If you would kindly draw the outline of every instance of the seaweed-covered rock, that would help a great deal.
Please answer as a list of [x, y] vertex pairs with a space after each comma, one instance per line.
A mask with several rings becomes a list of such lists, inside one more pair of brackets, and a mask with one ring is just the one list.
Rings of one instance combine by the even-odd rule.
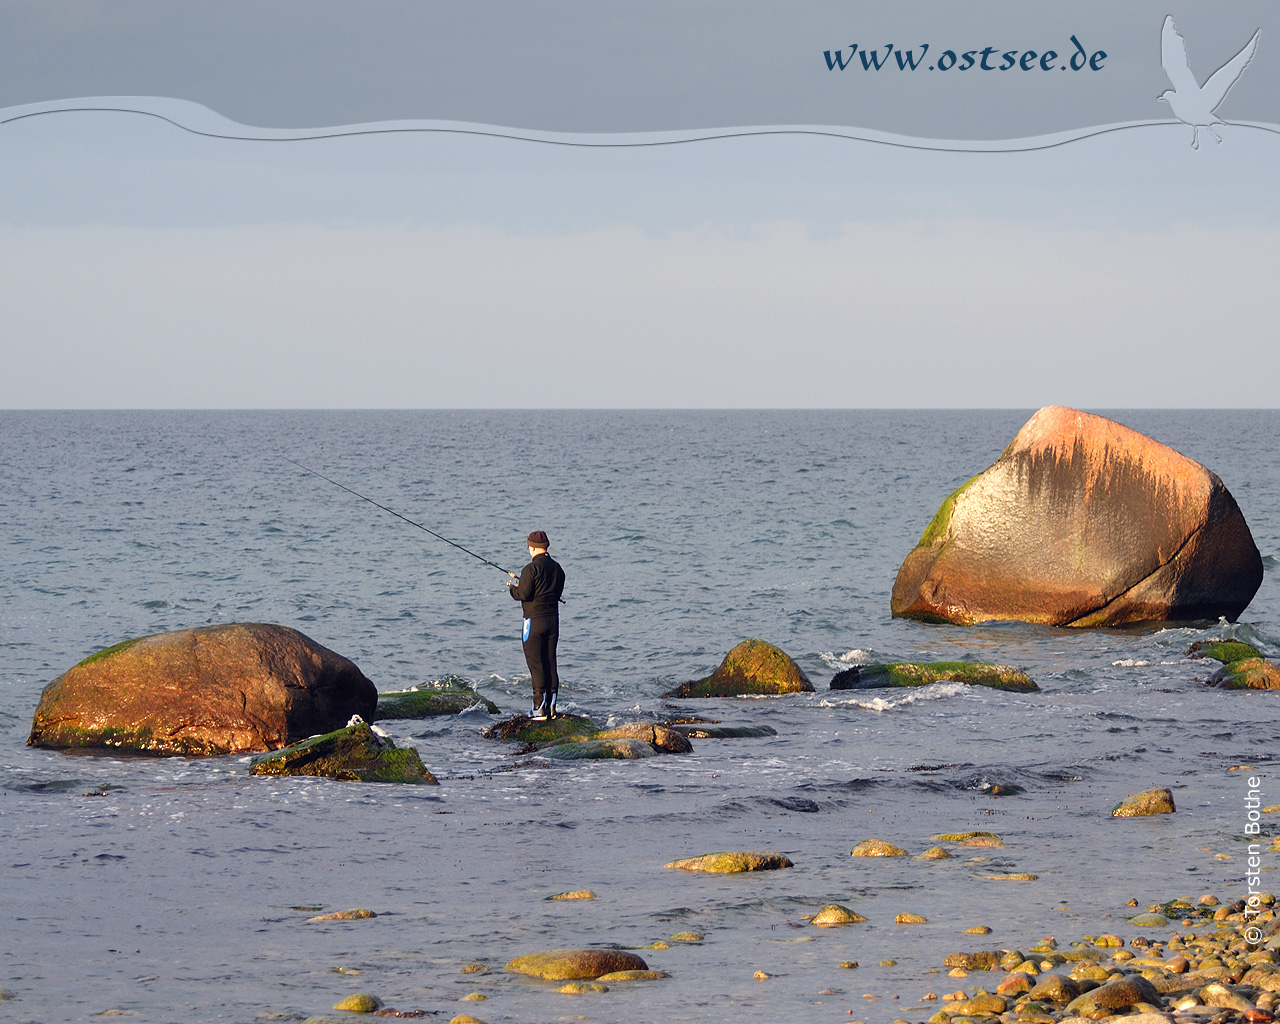
[[1186, 652], [1187, 657], [1216, 660], [1224, 664], [1229, 664], [1238, 661], [1262, 657], [1261, 652], [1251, 645], [1237, 640], [1206, 640], [1193, 643]]
[[126, 641], [90, 656], [46, 686], [36, 709], [28, 745], [55, 748], [103, 747], [161, 755], [214, 755], [274, 750], [304, 737], [338, 728], [355, 715], [373, 717], [377, 699], [376, 688], [353, 663], [289, 627], [257, 623], [237, 623], [185, 629]]
[[890, 601], [893, 616], [963, 624], [992, 620], [1018, 620], [1061, 626], [1107, 626], [1147, 620], [1236, 619], [1255, 595], [1263, 576], [1261, 557], [1234, 498], [1215, 474], [1170, 448], [1106, 418], [1052, 405], [1036, 412], [992, 466], [957, 489], [944, 502], [899, 570]]
[[529, 753], [539, 748], [593, 735], [600, 731], [600, 727], [587, 717], [560, 713], [553, 719], [536, 721], [523, 714], [516, 714], [483, 730], [481, 734], [486, 738], [498, 740], [514, 741], [520, 744], [522, 753]]
[[759, 738], [778, 735], [776, 729], [768, 725], [750, 726], [729, 726], [714, 722], [683, 719], [675, 721], [669, 721], [662, 724], [688, 738]]
[[814, 688], [804, 672], [792, 659], [777, 647], [757, 639], [749, 639], [735, 646], [712, 675], [704, 679], [685, 683], [666, 696], [676, 698], [713, 697], [804, 692], [812, 692]]
[[1225, 664], [1209, 679], [1212, 684], [1225, 689], [1246, 689], [1275, 690], [1280, 689], [1280, 667], [1268, 660], [1259, 657], [1233, 661]]
[[641, 759], [658, 755], [661, 751], [640, 739], [626, 737], [606, 739], [590, 737], [582, 739], [553, 744], [538, 748], [539, 755], [559, 760]]
[[1176, 809], [1171, 790], [1163, 788], [1157, 788], [1130, 795], [1112, 810], [1111, 815], [1117, 817], [1152, 816], [1162, 814], [1175, 813]]
[[1015, 692], [1035, 692], [1039, 690], [1038, 685], [1019, 669], [1009, 666], [975, 662], [955, 661], [928, 663], [893, 663], [856, 666], [839, 673], [831, 682], [831, 689], [865, 689], [922, 686], [945, 681], [957, 682]]
[[438, 784], [414, 748], [398, 748], [391, 740], [378, 736], [369, 725], [361, 722], [254, 759], [250, 770], [251, 774], [266, 776], [320, 776], [346, 781]]
[[594, 979], [607, 974], [623, 971], [648, 971], [648, 964], [636, 954], [620, 950], [604, 949], [578, 949], [574, 950], [558, 950], [528, 954], [515, 958], [505, 965], [505, 970], [550, 980], [571, 980]]
[[402, 691], [379, 692], [374, 721], [388, 720], [417, 719], [458, 714], [478, 704], [482, 705], [489, 714], [500, 714], [499, 706], [480, 695], [472, 688], [459, 684], [452, 684], [443, 686], [415, 688]]
[[782, 854], [768, 851], [733, 851], [712, 853], [696, 857], [675, 860], [664, 865], [665, 868], [707, 873], [736, 873], [765, 870], [771, 870], [794, 867], [792, 862]]

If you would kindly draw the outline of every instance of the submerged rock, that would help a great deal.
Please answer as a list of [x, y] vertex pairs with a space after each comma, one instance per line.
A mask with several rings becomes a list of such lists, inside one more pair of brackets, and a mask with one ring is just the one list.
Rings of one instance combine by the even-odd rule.
[[842, 672], [833, 678], [830, 685], [832, 689], [864, 689], [923, 686], [945, 681], [958, 682], [1014, 692], [1034, 692], [1039, 690], [1038, 685], [1019, 669], [1009, 666], [975, 662], [953, 661], [949, 662], [873, 664], [853, 667]]
[[1236, 619], [1252, 599], [1262, 580], [1261, 557], [1234, 498], [1216, 475], [1172, 449], [1106, 418], [1052, 405], [1036, 412], [992, 466], [960, 487], [946, 499], [899, 570], [890, 601], [893, 616], [971, 625], [986, 620], [1017, 620], [1063, 626], [1107, 626], [1147, 620]]
[[658, 755], [661, 751], [642, 740], [631, 738], [601, 739], [592, 737], [584, 739], [555, 744], [537, 749], [542, 756], [560, 760], [639, 759]]
[[575, 950], [558, 950], [528, 954], [513, 959], [504, 967], [508, 971], [529, 975], [549, 980], [573, 980], [596, 979], [603, 975], [620, 971], [648, 971], [648, 966], [643, 959], [636, 954], [619, 950], [579, 949]]
[[379, 693], [373, 721], [415, 719], [458, 714], [478, 704], [482, 705], [489, 714], [500, 714], [499, 706], [479, 695], [473, 688], [458, 684], [431, 688], [423, 688]]
[[1158, 788], [1130, 795], [1112, 810], [1111, 816], [1116, 817], [1151, 816], [1162, 814], [1175, 813], [1176, 809], [1171, 790]]
[[1262, 657], [1262, 653], [1249, 644], [1234, 640], [1207, 640], [1194, 642], [1186, 652], [1187, 657], [1216, 660], [1225, 664], [1249, 659]]
[[766, 725], [754, 726], [727, 726], [716, 723], [682, 721], [662, 723], [687, 738], [757, 738], [777, 735], [777, 731], [772, 727]]
[[787, 655], [777, 647], [757, 639], [749, 639], [735, 646], [725, 657], [714, 673], [705, 679], [685, 683], [666, 696], [675, 698], [712, 697], [803, 692], [812, 692], [814, 688], [803, 670]]
[[1210, 678], [1210, 683], [1224, 689], [1242, 689], [1275, 690], [1280, 689], [1280, 667], [1268, 660], [1258, 657], [1228, 662]]
[[522, 753], [537, 752], [547, 757], [564, 760], [593, 759], [638, 759], [662, 753], [689, 753], [693, 746], [685, 736], [663, 725], [650, 722], [630, 723], [603, 731], [588, 719], [576, 716], [561, 716], [549, 721], [534, 721], [523, 715], [517, 715], [484, 731], [485, 737], [501, 739], [514, 739], [522, 743]]
[[668, 977], [667, 973], [657, 970], [624, 970], [612, 972], [599, 976], [596, 980], [604, 982], [633, 981], [662, 980]]
[[100, 747], [162, 755], [215, 755], [275, 750], [306, 736], [338, 728], [353, 716], [372, 717], [377, 701], [376, 688], [353, 663], [287, 626], [255, 623], [238, 623], [185, 629], [126, 641], [90, 656], [44, 687], [27, 744], [55, 748]]
[[865, 922], [867, 919], [841, 904], [830, 904], [821, 908], [814, 916], [811, 923], [818, 927], [832, 927]]
[[907, 851], [893, 844], [883, 840], [873, 838], [864, 840], [855, 845], [851, 851], [851, 856], [858, 857], [900, 857], [907, 856]]
[[792, 862], [782, 854], [766, 851], [746, 851], [742, 852], [718, 852], [691, 858], [680, 859], [667, 863], [663, 867], [694, 872], [719, 873], [731, 873], [788, 868], [793, 866]]
[[321, 776], [345, 781], [438, 784], [414, 748], [398, 748], [391, 740], [378, 736], [367, 723], [360, 723], [323, 735], [314, 737], [280, 751], [255, 758], [250, 769], [250, 774], [265, 776]]

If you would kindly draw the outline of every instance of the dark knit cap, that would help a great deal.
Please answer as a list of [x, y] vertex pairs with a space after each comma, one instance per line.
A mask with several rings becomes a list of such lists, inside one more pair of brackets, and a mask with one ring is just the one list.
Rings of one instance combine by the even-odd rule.
[[547, 534], [543, 531], [539, 530], [535, 530], [528, 535], [527, 542], [528, 546], [536, 548], [549, 548], [549, 540]]

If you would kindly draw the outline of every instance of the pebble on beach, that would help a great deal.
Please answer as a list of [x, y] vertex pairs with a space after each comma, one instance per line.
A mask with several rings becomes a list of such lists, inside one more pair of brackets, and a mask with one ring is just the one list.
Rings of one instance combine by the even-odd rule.
[[820, 909], [812, 918], [812, 924], [819, 927], [831, 927], [864, 922], [868, 919], [840, 904], [829, 904]]
[[901, 913], [895, 916], [895, 923], [900, 924], [920, 924], [927, 923], [927, 919], [920, 915], [912, 913]]
[[513, 959], [504, 966], [507, 971], [539, 977], [544, 979], [565, 981], [595, 979], [602, 975], [623, 970], [648, 970], [648, 965], [636, 954], [619, 950], [580, 949], [576, 950], [558, 950], [527, 954]]

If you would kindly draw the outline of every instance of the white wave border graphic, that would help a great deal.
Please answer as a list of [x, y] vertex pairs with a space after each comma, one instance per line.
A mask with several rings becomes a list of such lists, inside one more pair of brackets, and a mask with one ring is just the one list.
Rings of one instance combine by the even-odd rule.
[[[0, 126], [27, 119], [66, 113], [128, 113], [160, 119], [180, 129], [200, 136], [238, 141], [290, 142], [382, 134], [413, 133], [455, 134], [508, 139], [539, 144], [587, 148], [636, 148], [679, 145], [736, 138], [794, 135], [829, 137], [915, 150], [976, 153], [1014, 153], [1048, 149], [1110, 133], [1149, 127], [1186, 126], [1176, 118], [1131, 121], [1012, 139], [982, 140], [928, 139], [868, 129], [825, 125], [772, 125], [624, 133], [580, 133], [552, 132], [467, 122], [418, 119], [373, 122], [336, 126], [290, 129], [260, 127], [239, 123], [193, 101], [147, 96], [100, 96], [26, 104], [0, 109]], [[1224, 124], [1280, 134], [1280, 123], [1231, 121]]]

